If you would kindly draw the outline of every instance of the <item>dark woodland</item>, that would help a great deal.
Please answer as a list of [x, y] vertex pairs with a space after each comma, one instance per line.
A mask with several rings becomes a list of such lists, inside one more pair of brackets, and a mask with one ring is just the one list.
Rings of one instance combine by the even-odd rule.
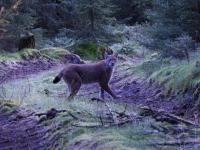
[[200, 144], [200, 20], [200, 0], [0, 0], [0, 150], [36, 150], [53, 150], [58, 149], [77, 150], [200, 150]]

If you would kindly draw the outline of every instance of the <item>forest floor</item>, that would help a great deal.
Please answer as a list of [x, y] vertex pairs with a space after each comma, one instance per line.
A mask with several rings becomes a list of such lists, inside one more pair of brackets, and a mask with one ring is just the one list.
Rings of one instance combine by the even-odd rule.
[[[184, 149], [199, 149], [199, 142], [197, 138], [199, 130], [189, 128], [183, 124], [170, 125], [165, 123], [156, 122], [152, 117], [148, 118], [144, 117], [141, 119], [139, 107], [146, 106], [154, 110], [161, 110], [170, 113], [174, 113], [179, 109], [180, 103], [174, 95], [164, 96], [165, 92], [165, 88], [155, 84], [149, 84], [146, 80], [135, 75], [132, 67], [140, 61], [140, 58], [135, 57], [127, 60], [120, 60], [119, 64], [116, 68], [111, 81], [111, 86], [121, 98], [117, 100], [113, 100], [106, 94], [105, 103], [97, 100], [97, 102], [90, 100], [94, 97], [98, 97], [98, 87], [96, 84], [84, 85], [76, 97], [73, 101], [66, 101], [66, 97], [69, 93], [66, 90], [65, 84], [55, 85], [52, 84], [52, 79], [59, 71], [61, 66], [56, 63], [49, 60], [26, 63], [16, 64], [18, 67], [9, 64], [9, 67], [4, 64], [0, 65], [2, 71], [4, 68], [4, 78], [0, 78], [1, 88], [0, 96], [7, 103], [0, 104], [0, 149], [69, 149], [73, 150], [84, 149], [131, 149], [177, 149], [177, 147]], [[59, 110], [67, 110], [67, 112], [60, 113], [56, 118], [38, 117], [36, 113], [46, 112], [52, 108]], [[190, 142], [184, 137], [186, 133]], [[197, 141], [193, 140], [193, 132]], [[48, 70], [40, 73], [37, 71]], [[107, 121], [115, 120], [111, 123]], [[32, 73], [38, 73], [31, 76]], [[20, 95], [16, 95], [21, 91]]]

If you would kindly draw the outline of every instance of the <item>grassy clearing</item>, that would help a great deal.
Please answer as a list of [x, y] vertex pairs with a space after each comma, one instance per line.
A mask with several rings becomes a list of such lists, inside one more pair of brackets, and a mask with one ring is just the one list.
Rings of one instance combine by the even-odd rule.
[[[54, 77], [60, 69], [56, 70], [55, 69], [50, 71], [34, 75], [26, 79], [16, 80], [17, 81], [8, 82], [1, 87], [0, 94], [2, 101], [6, 103], [8, 102], [22, 107], [25, 107], [39, 113], [51, 109], [52, 107], [59, 110], [64, 109], [81, 119], [77, 120], [71, 117], [68, 113], [64, 113], [60, 114], [55, 118], [41, 123], [47, 126], [53, 126], [55, 130], [51, 131], [51, 138], [55, 137], [59, 137], [59, 147], [65, 149], [68, 147], [72, 146], [78, 149], [82, 148], [89, 149], [113, 149], [124, 150], [137, 149], [141, 150], [150, 149], [148, 150], [154, 149], [150, 146], [148, 146], [149, 140], [158, 140], [159, 135], [153, 132], [150, 126], [154, 121], [150, 119], [140, 122], [136, 121], [125, 126], [118, 127], [100, 128], [102, 127], [93, 128], [83, 127], [87, 126], [101, 125], [100, 116], [106, 121], [110, 120], [107, 115], [108, 111], [103, 103], [91, 102], [89, 99], [92, 97], [97, 97], [99, 93], [94, 93], [87, 96], [76, 96], [74, 100], [70, 101], [65, 100], [68, 93], [68, 89], [66, 93], [66, 85], [62, 82], [56, 85], [51, 84]], [[111, 101], [107, 104], [115, 111], [121, 112], [125, 109], [125, 104], [118, 104]], [[137, 113], [136, 109], [134, 105], [129, 105], [127, 109], [127, 114], [133, 114]], [[80, 91], [80, 94], [82, 94], [86, 91]], [[80, 142], [80, 145], [75, 144]]]
[[[151, 150], [156, 149], [153, 147], [148, 144], [154, 143], [165, 142], [170, 139], [165, 134], [152, 128], [152, 125], [157, 126], [162, 125], [149, 118], [145, 118], [142, 120], [137, 120], [123, 126], [99, 127], [101, 125], [100, 116], [106, 125], [110, 125], [106, 122], [111, 120], [108, 115], [108, 111], [106, 107], [103, 103], [90, 101], [90, 98], [99, 96], [94, 87], [82, 87], [86, 90], [81, 89], [79, 95], [74, 98], [74, 100], [69, 101], [65, 99], [69, 93], [64, 82], [54, 85], [52, 81], [54, 77], [60, 70], [60, 68], [30, 76], [29, 78], [17, 80], [10, 82], [8, 82], [1, 86], [0, 91], [0, 95], [2, 102], [12, 104], [30, 109], [38, 113], [47, 111], [52, 108], [55, 108], [59, 110], [64, 109], [68, 111], [63, 113], [62, 113], [53, 119], [40, 122], [44, 125], [53, 127], [53, 130], [48, 133], [50, 135], [50, 139], [58, 138], [58, 145], [56, 145], [56, 149], [70, 149], [71, 146], [75, 149], [94, 149], [98, 150], [105, 149], [128, 150]], [[107, 101], [107, 103], [113, 111], [124, 112], [125, 104], [114, 103], [113, 101]], [[127, 108], [126, 113], [130, 115], [136, 116], [138, 115], [138, 111], [134, 104], [129, 104]], [[167, 149], [175, 150], [177, 147], [170, 148], [166, 146], [162, 150], [169, 150]], [[78, 118], [79, 119], [74, 119], [69, 113], [69, 112]], [[10, 107], [5, 107], [5, 111], [10, 111]], [[94, 126], [97, 125], [94, 129], [89, 126]], [[89, 94], [92, 90], [94, 92]]]

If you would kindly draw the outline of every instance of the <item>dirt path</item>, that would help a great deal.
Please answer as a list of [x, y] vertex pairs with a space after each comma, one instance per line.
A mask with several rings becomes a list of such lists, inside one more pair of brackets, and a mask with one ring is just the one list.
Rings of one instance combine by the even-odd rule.
[[[12, 150], [35, 149], [35, 150], [42, 149], [49, 149], [56, 144], [56, 140], [45, 140], [51, 136], [48, 133], [52, 130], [51, 126], [45, 126], [38, 123], [38, 119], [31, 111], [20, 108], [14, 109], [0, 105], [0, 150], [9, 150], [14, 149]], [[0, 62], [0, 84], [4, 83], [7, 81], [13, 80], [26, 77], [29, 75], [37, 73], [43, 71], [48, 70], [58, 65], [58, 63], [52, 60], [44, 58], [40, 60], [34, 60], [19, 62]], [[7, 108], [8, 109], [13, 110], [7, 112]]]
[[12, 61], [14, 62], [7, 61], [9, 62], [0, 62], [0, 84], [4, 83], [5, 82], [10, 80], [22, 78], [29, 75], [43, 71], [48, 70], [54, 67], [59, 63], [55, 61], [50, 59], [43, 58], [41, 59], [32, 60], [19, 62]]

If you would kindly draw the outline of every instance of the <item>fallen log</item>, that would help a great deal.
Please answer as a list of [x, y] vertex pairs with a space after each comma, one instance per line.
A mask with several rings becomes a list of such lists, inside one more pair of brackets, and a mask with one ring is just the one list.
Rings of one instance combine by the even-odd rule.
[[46, 116], [47, 119], [54, 119], [52, 118], [56, 117], [57, 114], [62, 112], [66, 112], [66, 110], [57, 110], [54, 108], [51, 109], [44, 113], [34, 114], [39, 117], [42, 116]]
[[167, 122], [171, 122], [172, 120], [178, 123], [184, 123], [184, 124], [196, 127], [200, 127], [200, 126], [189, 120], [187, 120], [183, 118], [180, 117], [168, 112], [166, 112], [163, 110], [155, 110], [147, 106], [143, 106], [139, 108], [141, 109], [147, 114], [154, 117], [155, 119], [159, 120], [158, 118], [159, 117], [164, 117], [164, 120], [163, 118], [161, 119], [160, 120], [163, 120]]

